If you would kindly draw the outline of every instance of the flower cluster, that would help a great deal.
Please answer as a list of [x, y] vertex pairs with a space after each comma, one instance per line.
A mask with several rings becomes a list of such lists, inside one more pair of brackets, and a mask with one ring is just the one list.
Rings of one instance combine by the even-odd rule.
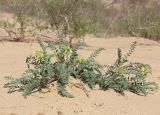
[[151, 72], [151, 70], [149, 66], [142, 66], [141, 68], [140, 66], [140, 71], [142, 75], [146, 75], [146, 74]]

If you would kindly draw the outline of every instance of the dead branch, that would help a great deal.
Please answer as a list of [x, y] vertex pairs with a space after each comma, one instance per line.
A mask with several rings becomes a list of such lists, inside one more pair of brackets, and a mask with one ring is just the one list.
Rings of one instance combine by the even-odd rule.
[[75, 87], [83, 90], [87, 97], [89, 97], [89, 92], [91, 92], [87, 90], [82, 83], [72, 83], [70, 82], [71, 85]]

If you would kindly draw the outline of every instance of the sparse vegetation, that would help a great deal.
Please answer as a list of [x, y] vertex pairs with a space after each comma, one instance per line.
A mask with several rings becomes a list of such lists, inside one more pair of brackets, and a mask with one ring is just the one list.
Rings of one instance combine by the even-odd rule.
[[[0, 22], [0, 27], [5, 30], [5, 33], [6, 31], [11, 40], [13, 39], [13, 41], [24, 41], [22, 40], [26, 37], [30, 37], [34, 35], [34, 32], [33, 31], [35, 27], [33, 27], [33, 21], [26, 15], [31, 15], [32, 11], [28, 9], [32, 8], [31, 7], [32, 2], [27, 0], [8, 0], [4, 1], [6, 2], [6, 7], [8, 8], [8, 12], [12, 13], [13, 14], [12, 19], [13, 20], [8, 19], [2, 20]], [[31, 26], [32, 24], [32, 28]]]
[[[113, 7], [114, 2], [106, 6], [106, 4], [97, 0], [42, 0], [38, 1], [26, 0], [7, 0], [6, 2], [9, 7], [8, 12], [10, 11], [15, 17], [13, 22], [7, 21], [2, 21], [0, 25], [8, 34], [11, 37], [16, 41], [22, 41], [25, 37], [26, 32], [34, 32], [29, 30], [31, 23], [28, 19], [32, 16], [36, 17], [47, 22], [44, 29], [47, 30], [52, 30], [52, 32], [56, 32], [60, 42], [57, 46], [51, 43], [45, 43], [40, 39], [37, 40], [42, 50], [36, 52], [36, 55], [30, 56], [26, 59], [28, 69], [24, 72], [20, 78], [14, 79], [11, 77], [6, 77], [10, 82], [4, 86], [9, 88], [9, 93], [16, 91], [22, 91], [25, 97], [34, 91], [40, 91], [44, 88], [47, 88], [52, 82], [57, 82], [58, 88], [58, 93], [67, 97], [74, 97], [66, 91], [66, 87], [71, 77], [81, 80], [84, 84], [88, 85], [92, 89], [96, 84], [103, 90], [112, 89], [119, 93], [123, 94], [125, 90], [127, 90], [140, 95], [147, 95], [147, 91], [157, 89], [157, 84], [154, 82], [147, 82], [145, 78], [151, 71], [151, 67], [147, 64], [137, 62], [135, 63], [128, 60], [129, 56], [133, 53], [137, 42], [133, 43], [129, 51], [126, 55], [122, 55], [121, 49], [118, 49], [118, 58], [112, 66], [98, 64], [95, 59], [98, 54], [105, 49], [101, 48], [94, 51], [89, 57], [85, 59], [78, 53], [78, 49], [83, 45], [80, 41], [75, 47], [72, 43], [72, 39], [77, 38], [83, 38], [87, 34], [95, 34], [99, 37], [102, 33], [118, 35], [131, 35], [136, 34], [136, 36], [142, 36], [156, 40], [158, 40], [160, 32], [159, 11], [159, 4], [151, 4], [148, 8], [147, 3], [129, 0], [129, 1], [120, 5], [124, 6], [121, 13]], [[69, 45], [67, 42], [67, 37], [69, 40]], [[33, 5], [34, 1], [37, 5]], [[39, 23], [37, 28], [41, 26]], [[116, 16], [113, 15], [115, 12]], [[51, 51], [49, 54], [48, 50]]]
[[[26, 20], [29, 16], [33, 16], [37, 18], [37, 20], [41, 19], [47, 21], [46, 25], [42, 25], [46, 28], [43, 29], [50, 29], [60, 35], [57, 36], [67, 36], [71, 46], [72, 38], [83, 38], [87, 34], [94, 34], [98, 37], [99, 36], [132, 36], [150, 38], [148, 39], [159, 41], [160, 34], [160, 30], [159, 21], [160, 15], [159, 11], [160, 5], [158, 0], [140, 0], [142, 1], [134, 0], [136, 1], [130, 0], [123, 1], [117, 0], [115, 1], [113, 0], [109, 3], [105, 1], [101, 2], [98, 0], [82, 0], [78, 1], [74, 0], [34, 0], [36, 1], [30, 0], [26, 1], [18, 0], [0, 0], [1, 10], [12, 13], [16, 17], [14, 22], [18, 23], [19, 27], [17, 28], [14, 23], [10, 23], [5, 20], [5, 24], [1, 25], [9, 34], [12, 37], [16, 40], [19, 39], [24, 38], [25, 31], [29, 31], [25, 28], [31, 21]], [[39, 28], [41, 24], [38, 24]], [[17, 30], [19, 31], [12, 31]]]
[[[104, 76], [100, 82], [100, 85], [103, 90], [110, 89], [110, 88], [114, 90], [119, 93], [120, 93], [124, 95], [123, 91], [126, 90], [128, 90], [134, 93], [142, 95], [147, 95], [147, 90], [151, 90], [159, 88], [155, 82], [146, 82], [146, 77], [148, 73], [151, 73], [151, 68], [148, 64], [138, 63], [140, 62], [135, 63], [133, 62], [129, 62], [128, 58], [129, 58], [134, 51], [136, 44], [136, 42], [134, 42], [131, 46], [130, 50], [129, 51], [126, 55], [122, 55], [122, 53], [121, 49], [118, 49], [118, 58], [113, 65], [109, 66], [109, 67], [107, 71]], [[125, 64], [128, 63], [130, 64]]]
[[[156, 114], [160, 113], [158, 106], [160, 106], [159, 99], [160, 93], [158, 89], [160, 76], [159, 77], [160, 60], [159, 62], [160, 52], [160, 0], [0, 0], [0, 65], [1, 72], [0, 85], [0, 114], [20, 115], [23, 114], [29, 115], [34, 114], [41, 115], [56, 114], [60, 115], [69, 114], [83, 114], [94, 115], [108, 113], [109, 115], [116, 114], [143, 114]], [[106, 39], [110, 37], [112, 39]]]
[[[142, 37], [157, 41], [159, 41], [160, 34], [159, 25], [160, 14], [159, 11], [160, 5], [158, 0], [140, 0], [142, 1], [134, 0], [136, 1], [130, 0], [125, 0], [122, 2], [118, 1], [120, 2], [114, 4], [113, 6], [108, 9], [109, 12], [108, 17], [113, 17], [111, 18], [115, 20], [107, 20], [109, 25], [106, 33], [107, 35], [108, 36], [113, 35], [111, 36], [116, 36], [120, 35], [123, 36], [127, 36]], [[117, 9], [116, 4], [119, 4], [121, 7]], [[114, 12], [115, 15], [110, 15]]]
[[93, 12], [91, 11], [99, 1], [97, 0], [78, 0], [80, 1], [74, 0], [65, 0], [67, 1], [61, 0], [46, 0], [44, 1], [43, 2], [44, 10], [44, 14], [46, 14], [46, 18], [49, 22], [51, 28], [54, 32], [56, 30], [58, 37], [63, 36], [65, 36], [65, 38], [69, 38], [69, 43], [71, 48], [72, 46], [72, 40], [75, 38], [83, 38], [84, 40], [84, 36], [87, 34], [94, 34], [98, 33], [98, 31], [105, 29], [101, 27], [100, 24], [102, 25], [103, 24], [99, 22], [101, 17], [99, 17], [104, 15], [99, 13], [105, 9], [101, 3], [100, 2], [97, 10]]
[[[100, 64], [95, 61], [95, 57], [103, 50], [103, 48], [99, 48], [86, 59], [80, 56], [77, 51], [81, 47], [81, 43], [77, 44], [75, 47], [71, 48], [67, 45], [65, 41], [62, 40], [58, 46], [54, 46], [54, 45], [50, 43], [48, 44], [44, 43], [41, 39], [38, 39], [38, 43], [39, 43], [41, 47], [41, 51], [37, 51], [36, 55], [28, 57], [26, 61], [28, 68], [20, 78], [14, 79], [11, 77], [5, 77], [11, 81], [4, 86], [9, 88], [9, 93], [16, 91], [22, 91], [24, 96], [29, 94], [36, 90], [40, 91], [42, 88], [46, 88], [52, 83], [56, 81], [58, 85], [58, 92], [63, 96], [72, 98], [72, 95], [66, 91], [66, 86], [69, 82], [70, 77], [73, 77], [82, 81], [86, 84], [92, 89], [95, 85], [99, 85], [101, 89], [105, 90], [109, 89], [113, 89], [118, 92], [122, 94], [124, 90], [128, 90], [134, 93], [139, 94], [147, 95], [148, 89], [152, 90], [157, 89], [157, 84], [154, 82], [146, 82], [145, 78], [151, 70], [151, 68], [149, 65], [141, 63], [131, 63], [131, 61], [128, 65], [124, 64], [129, 61], [128, 58], [133, 52], [136, 44], [136, 42], [133, 43], [128, 53], [123, 56], [120, 49], [118, 49], [118, 58], [115, 63], [111, 66], [103, 65]], [[48, 51], [48, 47], [51, 51], [51, 55]]]

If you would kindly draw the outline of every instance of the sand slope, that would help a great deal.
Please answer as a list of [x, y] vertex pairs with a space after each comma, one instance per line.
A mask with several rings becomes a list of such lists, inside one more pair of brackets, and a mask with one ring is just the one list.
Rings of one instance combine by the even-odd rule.
[[[12, 113], [16, 113], [18, 115], [36, 115], [41, 113], [45, 113], [45, 115], [79, 115], [160, 115], [160, 92], [159, 90], [150, 94], [146, 97], [138, 96], [134, 94], [129, 92], [125, 92], [126, 96], [124, 97], [110, 90], [105, 92], [97, 90], [91, 91], [89, 92], [90, 97], [88, 98], [82, 90], [74, 87], [68, 87], [68, 91], [76, 97], [71, 99], [61, 97], [57, 93], [56, 88], [52, 88], [51, 92], [45, 94], [39, 93], [35, 93], [30, 96], [26, 99], [22, 96], [20, 92], [18, 92], [11, 94], [7, 94], [7, 89], [4, 89], [3, 86], [6, 81], [4, 80], [4, 76], [11, 75], [17, 77], [26, 69], [25, 60], [26, 56], [33, 54], [38, 48], [38, 44], [34, 43], [16, 43], [4, 42], [0, 44], [0, 115], [8, 115]], [[138, 61], [150, 64], [153, 69], [153, 74], [148, 77], [148, 80], [155, 81], [160, 85], [160, 44], [149, 40], [144, 39], [128, 38], [123, 38], [101, 39], [88, 37], [86, 40], [88, 47], [85, 47], [79, 52], [83, 54], [81, 55], [88, 56], [95, 48], [102, 47], [106, 49], [104, 52], [97, 57], [97, 61], [98, 61], [104, 64], [109, 64], [113, 63], [116, 58], [117, 48], [119, 47], [125, 51], [129, 48], [129, 46], [133, 41], [137, 40], [138, 44], [137, 48], [134, 53], [130, 58], [131, 60]]]

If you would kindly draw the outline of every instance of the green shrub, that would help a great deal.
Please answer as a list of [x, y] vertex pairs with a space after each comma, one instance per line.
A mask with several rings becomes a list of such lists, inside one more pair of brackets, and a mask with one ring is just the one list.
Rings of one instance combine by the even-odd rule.
[[151, 67], [147, 64], [139, 63], [129, 62], [128, 58], [133, 52], [135, 48], [136, 42], [134, 42], [131, 46], [130, 50], [129, 51], [126, 55], [122, 55], [121, 49], [118, 49], [118, 58], [113, 65], [109, 67], [103, 78], [101, 79], [100, 83], [100, 87], [104, 90], [108, 89], [112, 89], [119, 93], [123, 94], [124, 90], [127, 90], [137, 94], [146, 95], [147, 95], [148, 88], [149, 89], [154, 90], [152, 89], [157, 89], [157, 84], [154, 82], [147, 82], [145, 79], [148, 73], [151, 73]]
[[[9, 91], [10, 93], [15, 91], [18, 90], [23, 91], [23, 95], [25, 96], [29, 94], [34, 90], [40, 90], [45, 87], [46, 87], [51, 83], [54, 81], [57, 81], [58, 85], [59, 93], [64, 96], [70, 97], [74, 97], [66, 91], [65, 88], [69, 81], [69, 79], [71, 76], [72, 75], [79, 75], [77, 68], [78, 68], [79, 64], [83, 63], [81, 59], [80, 60], [79, 55], [77, 52], [77, 48], [78, 50], [81, 45], [81, 43], [77, 44], [75, 47], [71, 48], [66, 45], [66, 42], [62, 41], [61, 41], [59, 46], [58, 47], [54, 46], [51, 44], [50, 43], [46, 45], [46, 44], [39, 39], [38, 40], [38, 41], [42, 49], [42, 51], [38, 51], [36, 54], [36, 56], [31, 56], [26, 59], [26, 62], [28, 66], [28, 68], [24, 74], [19, 78], [14, 80], [10, 77], [6, 77], [6, 78], [11, 80], [12, 81], [4, 86], [9, 87]], [[52, 54], [48, 54], [47, 50], [48, 48], [52, 50]], [[88, 64], [92, 62], [88, 61], [90, 60], [93, 60], [93, 58], [94, 54], [87, 62]], [[100, 49], [97, 53], [101, 51]], [[90, 67], [92, 67], [91, 64], [90, 65]], [[51, 61], [55, 60], [54, 61], [54, 62]], [[91, 69], [94, 70], [94, 69], [95, 68]]]
[[[20, 78], [14, 79], [11, 77], [5, 77], [11, 81], [4, 86], [9, 88], [9, 93], [16, 91], [22, 91], [24, 96], [28, 95], [34, 91], [39, 91], [43, 88], [48, 87], [52, 82], [57, 82], [58, 86], [58, 93], [63, 96], [70, 97], [74, 97], [66, 91], [66, 86], [69, 82], [70, 77], [75, 77], [73, 78], [79, 79], [85, 84], [92, 88], [96, 85], [100, 85], [100, 89], [106, 90], [109, 89], [113, 89], [118, 92], [122, 94], [124, 90], [128, 90], [137, 94], [142, 94], [146, 95], [148, 90], [149, 89], [153, 90], [157, 88], [157, 84], [153, 82], [146, 82], [145, 78], [149, 72], [150, 73], [151, 69], [149, 65], [140, 63], [134, 63], [124, 64], [128, 61], [128, 57], [133, 53], [136, 43], [136, 42], [133, 43], [128, 53], [123, 56], [120, 49], [118, 49], [118, 58], [112, 66], [102, 65], [96, 62], [95, 58], [100, 52], [104, 50], [102, 47], [94, 51], [88, 58], [84, 58], [76, 51], [81, 47], [82, 43], [79, 42], [74, 48], [70, 48], [65, 41], [61, 39], [60, 43], [57, 47], [50, 43], [45, 43], [40, 39], [38, 39], [38, 43], [40, 44], [41, 50], [37, 52], [35, 56], [29, 56], [26, 61], [28, 68]], [[51, 49], [51, 53], [47, 52]], [[104, 71], [106, 71], [105, 73], [104, 75]]]
[[99, 79], [100, 79], [102, 75], [102, 71], [101, 71], [105, 66], [106, 65], [102, 65], [98, 63], [95, 61], [95, 57], [105, 49], [102, 48], [100, 48], [96, 50], [86, 59], [85, 59], [79, 56], [78, 57], [79, 62], [77, 66], [75, 71], [76, 71], [74, 75], [76, 79], [77, 78], [81, 80], [82, 81], [84, 81], [82, 82], [86, 84], [91, 88], [92, 88], [97, 84], [99, 83]]

